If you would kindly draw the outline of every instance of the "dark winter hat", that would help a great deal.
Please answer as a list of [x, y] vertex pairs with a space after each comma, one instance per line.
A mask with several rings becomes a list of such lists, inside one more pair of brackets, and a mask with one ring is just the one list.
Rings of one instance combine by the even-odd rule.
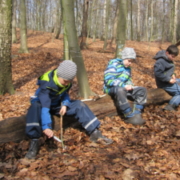
[[128, 59], [136, 59], [136, 54], [133, 48], [125, 47], [122, 52], [122, 58], [123, 60]]
[[61, 63], [60, 63], [58, 68], [57, 69], [57, 76], [62, 78], [66, 80], [74, 80], [72, 79], [76, 76], [77, 70], [77, 66], [73, 61], [69, 60], [65, 60]]

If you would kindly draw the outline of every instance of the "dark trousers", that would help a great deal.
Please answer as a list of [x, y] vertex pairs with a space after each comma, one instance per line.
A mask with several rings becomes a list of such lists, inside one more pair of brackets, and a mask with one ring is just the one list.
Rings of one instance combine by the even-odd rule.
[[[91, 134], [94, 130], [100, 126], [100, 122], [99, 121], [88, 107], [87, 105], [82, 102], [78, 100], [74, 100], [76, 101], [71, 101], [70, 105], [68, 106], [67, 111], [65, 115], [74, 116], [86, 131], [89, 134]], [[40, 102], [36, 101], [37, 102], [32, 103], [29, 109], [26, 117], [26, 134], [29, 138], [33, 139], [40, 138], [42, 134], [41, 123], [41, 107], [42, 109]], [[61, 107], [59, 106], [57, 107], [52, 107], [51, 110], [51, 114], [54, 115], [59, 115], [59, 112]]]
[[128, 98], [134, 101], [134, 103], [140, 105], [144, 105], [146, 102], [147, 96], [147, 92], [146, 88], [137, 86], [132, 90], [131, 91], [127, 91], [126, 89], [122, 87], [111, 87], [109, 95], [115, 100], [115, 105], [116, 103], [117, 108], [123, 112], [127, 109], [130, 108], [130, 105], [127, 99]]

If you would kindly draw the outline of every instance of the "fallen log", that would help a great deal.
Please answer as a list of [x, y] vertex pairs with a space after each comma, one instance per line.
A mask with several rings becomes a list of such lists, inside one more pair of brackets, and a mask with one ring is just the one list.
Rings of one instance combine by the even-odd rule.
[[[9, 141], [18, 142], [26, 138], [25, 133], [25, 114], [24, 116], [18, 117], [9, 118], [2, 121], [0, 121], [0, 143], [11, 142]], [[94, 100], [85, 102], [96, 116], [100, 119], [100, 118], [104, 118], [106, 116], [110, 116], [117, 115], [117, 111], [113, 101], [110, 96], [107, 95], [95, 101]], [[158, 104], [166, 102], [170, 100], [171, 96], [161, 89], [150, 89], [152, 90], [148, 90], [147, 105], [154, 104]], [[72, 122], [76, 122], [76, 120], [72, 117], [64, 117], [63, 122], [65, 128], [71, 124]], [[54, 128], [55, 130], [59, 130], [59, 117], [55, 116], [53, 116], [54, 122]]]

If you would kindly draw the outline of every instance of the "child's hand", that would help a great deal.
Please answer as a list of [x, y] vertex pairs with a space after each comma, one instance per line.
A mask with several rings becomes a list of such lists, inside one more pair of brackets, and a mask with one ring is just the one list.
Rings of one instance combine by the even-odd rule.
[[131, 85], [126, 85], [125, 88], [127, 91], [133, 90], [133, 86]]
[[175, 78], [171, 78], [169, 82], [169, 83], [173, 84], [177, 81], [176, 80]]
[[53, 137], [53, 131], [50, 129], [46, 129], [42, 132], [49, 138]]
[[176, 79], [176, 77], [174, 73], [171, 77], [172, 79]]
[[67, 110], [67, 107], [66, 106], [62, 106], [59, 113], [61, 113], [59, 114], [63, 116], [66, 112]]

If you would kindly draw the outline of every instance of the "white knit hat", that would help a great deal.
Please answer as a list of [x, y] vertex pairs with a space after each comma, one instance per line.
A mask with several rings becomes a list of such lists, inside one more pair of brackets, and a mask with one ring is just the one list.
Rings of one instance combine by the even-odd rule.
[[122, 58], [123, 60], [128, 59], [136, 59], [136, 54], [133, 48], [125, 47], [122, 52]]
[[60, 63], [58, 68], [57, 69], [57, 76], [63, 78], [61, 79], [69, 80], [73, 80], [76, 75], [77, 71], [77, 66], [73, 61], [69, 60], [65, 60], [61, 63]]

